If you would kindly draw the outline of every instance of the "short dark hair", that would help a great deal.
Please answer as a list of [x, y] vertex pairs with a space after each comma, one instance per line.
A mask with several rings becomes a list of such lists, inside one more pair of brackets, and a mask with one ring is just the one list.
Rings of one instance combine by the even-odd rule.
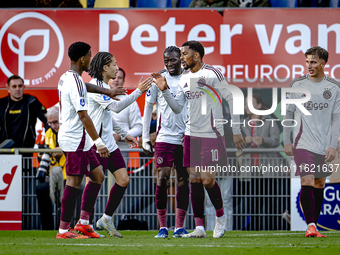
[[90, 76], [95, 78], [100, 81], [104, 80], [103, 79], [102, 73], [103, 69], [103, 66], [110, 64], [112, 60], [113, 55], [111, 53], [107, 52], [98, 52], [93, 58], [90, 64], [89, 72], [88, 72]]
[[166, 48], [163, 54], [163, 57], [166, 53], [171, 52], [176, 52], [179, 56], [179, 57], [181, 56], [181, 52], [179, 48], [176, 46], [170, 46]]
[[200, 42], [193, 40], [189, 41], [188, 41], [182, 44], [182, 47], [186, 46], [190, 46], [188, 47], [193, 50], [198, 52], [200, 55], [200, 56], [202, 60], [205, 53], [204, 47], [203, 46]]
[[121, 71], [123, 74], [123, 81], [125, 81], [125, 77], [126, 75], [125, 71], [121, 68], [118, 68], [118, 71]]
[[317, 56], [321, 59], [323, 59], [327, 64], [328, 60], [329, 54], [327, 50], [319, 46], [315, 46], [310, 48], [305, 52], [305, 57], [307, 57], [307, 55], [313, 55]]
[[92, 47], [88, 44], [84, 42], [76, 42], [72, 44], [71, 44], [68, 49], [68, 55], [71, 60], [72, 61], [76, 62], [82, 57], [86, 55], [91, 48]]
[[9, 86], [10, 81], [15, 79], [19, 79], [22, 80], [23, 84], [24, 82], [23, 78], [19, 77], [21, 76], [15, 75], [13, 75], [9, 77], [7, 81], [7, 86]]

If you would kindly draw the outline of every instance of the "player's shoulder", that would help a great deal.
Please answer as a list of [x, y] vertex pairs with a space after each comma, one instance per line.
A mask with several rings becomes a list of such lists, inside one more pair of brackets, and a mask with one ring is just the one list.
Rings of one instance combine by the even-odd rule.
[[340, 83], [335, 80], [335, 79], [330, 77], [326, 75], [325, 77], [325, 81], [329, 83], [331, 85], [335, 86], [336, 88], [340, 88]]
[[224, 80], [225, 78], [220, 70], [210, 65], [206, 64], [204, 64], [202, 68], [204, 71], [209, 73], [214, 77], [218, 78], [218, 79], [220, 82]]
[[297, 87], [302, 84], [308, 80], [308, 75], [304, 75], [302, 76], [301, 76], [297, 78], [293, 79], [293, 80], [290, 85], [290, 87]]
[[167, 69], [165, 68], [157, 72], [163, 76], [165, 76], [167, 73]]

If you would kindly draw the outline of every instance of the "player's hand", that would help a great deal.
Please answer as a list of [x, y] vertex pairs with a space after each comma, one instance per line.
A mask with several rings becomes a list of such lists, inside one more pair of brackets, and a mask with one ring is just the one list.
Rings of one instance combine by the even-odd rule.
[[289, 144], [284, 145], [284, 151], [287, 156], [291, 156], [295, 155], [293, 153], [293, 146], [291, 143]]
[[245, 142], [248, 144], [252, 142], [253, 140], [254, 139], [250, 136], [246, 136], [245, 138]]
[[333, 161], [335, 159], [335, 155], [336, 151], [335, 149], [330, 147], [331, 148], [328, 148], [326, 152], [325, 161], [326, 163], [329, 162]]
[[263, 138], [259, 136], [256, 136], [253, 140], [256, 145], [261, 145], [263, 142]]
[[113, 133], [113, 136], [116, 142], [121, 141], [121, 136], [119, 134]]
[[233, 135], [233, 139], [235, 146], [238, 150], [243, 150], [245, 148], [246, 144], [243, 138], [242, 134], [237, 134], [239, 135]]
[[161, 91], [163, 91], [167, 89], [167, 83], [166, 78], [161, 75], [162, 74], [156, 73], [152, 73], [152, 77], [154, 78], [155, 85], [156, 84]]
[[138, 89], [141, 90], [142, 93], [146, 92], [152, 85], [153, 80], [152, 77], [150, 77], [144, 81], [143, 82], [143, 78], [142, 76], [138, 84]]
[[107, 158], [109, 157], [110, 153], [106, 145], [102, 142], [101, 138], [97, 138], [94, 142], [98, 151], [100, 155], [100, 157]]
[[138, 146], [138, 143], [136, 139], [130, 135], [127, 135], [127, 136], [124, 141], [127, 143], [128, 143], [128, 144], [130, 148], [134, 148], [134, 147]]
[[143, 144], [142, 143], [144, 153], [148, 156], [151, 157], [153, 157], [154, 153], [153, 147], [151, 142], [150, 139], [146, 138], [142, 138]]
[[122, 86], [118, 86], [110, 89], [107, 89], [106, 95], [107, 95], [113, 99], [119, 101], [121, 100], [115, 97], [118, 95], [125, 95], [126, 93], [126, 91], [124, 87]]

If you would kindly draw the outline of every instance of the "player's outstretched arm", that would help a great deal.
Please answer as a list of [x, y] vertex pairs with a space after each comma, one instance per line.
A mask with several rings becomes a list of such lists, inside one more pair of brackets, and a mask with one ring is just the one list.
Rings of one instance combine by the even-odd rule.
[[102, 94], [106, 95], [115, 100], [119, 101], [121, 99], [116, 98], [117, 95], [122, 95], [126, 94], [126, 92], [125, 88], [122, 87], [124, 86], [119, 86], [112, 89], [108, 89], [89, 83], [85, 83], [88, 92]]
[[154, 153], [153, 147], [150, 140], [150, 127], [152, 116], [153, 104], [147, 101], [145, 101], [143, 122], [142, 141], [142, 145], [144, 153], [148, 156], [151, 157], [155, 154]]
[[162, 94], [164, 98], [172, 110], [175, 114], [179, 114], [182, 110], [185, 104], [186, 97], [185, 97], [184, 93], [179, 84], [178, 87], [177, 93], [175, 98], [172, 96], [169, 89], [167, 89], [167, 83], [166, 78], [162, 76], [158, 73], [153, 73], [152, 76], [154, 78], [154, 82], [162, 92]]
[[167, 84], [166, 78], [160, 74], [158, 73], [152, 73], [152, 77], [154, 78], [155, 85], [156, 84], [161, 91], [165, 91], [166, 90], [168, 85]]
[[143, 81], [143, 77], [142, 76], [138, 84], [138, 89], [143, 93], [147, 91], [152, 85], [153, 80], [152, 77], [150, 77], [147, 79]]
[[104, 143], [103, 143], [96, 130], [91, 119], [87, 113], [87, 111], [85, 110], [83, 111], [78, 111], [78, 115], [81, 121], [91, 138], [94, 142], [101, 157], [107, 158], [110, 154], [108, 149]]

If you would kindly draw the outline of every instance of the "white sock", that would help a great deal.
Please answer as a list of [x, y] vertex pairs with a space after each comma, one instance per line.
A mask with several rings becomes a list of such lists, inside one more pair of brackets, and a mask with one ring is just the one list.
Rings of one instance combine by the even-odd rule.
[[89, 220], [86, 220], [80, 219], [80, 223], [83, 225], [89, 225]]
[[104, 212], [103, 216], [105, 219], [112, 220], [112, 216], [106, 215]]
[[197, 226], [196, 228], [201, 230], [205, 232], [205, 228], [202, 226]]
[[68, 229], [60, 229], [60, 227], [58, 232], [61, 234], [63, 234], [69, 231]]
[[175, 228], [174, 232], [175, 232], [180, 229], [183, 229], [183, 227], [178, 227], [180, 228]]
[[161, 228], [160, 229], [160, 230], [163, 229], [169, 230], [168, 229], [167, 227], [163, 227]]

